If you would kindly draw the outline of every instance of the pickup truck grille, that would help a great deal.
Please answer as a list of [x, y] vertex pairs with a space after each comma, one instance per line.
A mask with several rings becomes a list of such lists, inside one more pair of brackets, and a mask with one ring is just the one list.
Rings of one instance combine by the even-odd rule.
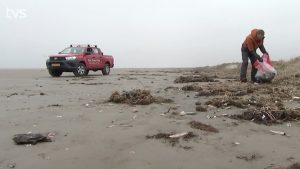
[[50, 61], [62, 61], [66, 60], [65, 57], [50, 57]]

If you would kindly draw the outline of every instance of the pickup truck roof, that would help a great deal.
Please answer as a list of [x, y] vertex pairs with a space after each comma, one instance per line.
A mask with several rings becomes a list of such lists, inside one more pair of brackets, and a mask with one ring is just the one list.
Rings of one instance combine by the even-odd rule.
[[85, 47], [85, 48], [89, 47], [93, 47], [97, 48], [97, 45], [84, 44], [76, 45], [71, 44], [70, 47]]

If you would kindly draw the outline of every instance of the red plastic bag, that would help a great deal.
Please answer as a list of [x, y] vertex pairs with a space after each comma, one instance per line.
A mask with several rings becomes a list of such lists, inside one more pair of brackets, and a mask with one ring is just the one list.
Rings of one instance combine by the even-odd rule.
[[255, 78], [259, 81], [265, 82], [269, 82], [272, 81], [277, 74], [277, 72], [273, 66], [269, 56], [270, 55], [264, 54], [262, 57], [263, 62], [258, 62], [254, 63], [254, 67], [258, 69], [257, 74], [256, 72]]

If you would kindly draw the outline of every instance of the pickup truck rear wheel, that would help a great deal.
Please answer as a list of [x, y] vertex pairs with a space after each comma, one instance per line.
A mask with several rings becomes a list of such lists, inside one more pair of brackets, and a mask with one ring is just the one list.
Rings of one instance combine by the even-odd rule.
[[109, 75], [110, 71], [110, 67], [108, 63], [106, 63], [103, 68], [102, 70], [102, 74], [105, 75]]
[[63, 72], [61, 70], [49, 69], [48, 70], [49, 74], [53, 77], [60, 77], [61, 76]]
[[74, 72], [73, 72], [75, 76], [81, 77], [79, 76], [84, 76], [88, 75], [89, 71], [87, 70], [85, 65], [83, 63], [79, 63], [79, 64]]

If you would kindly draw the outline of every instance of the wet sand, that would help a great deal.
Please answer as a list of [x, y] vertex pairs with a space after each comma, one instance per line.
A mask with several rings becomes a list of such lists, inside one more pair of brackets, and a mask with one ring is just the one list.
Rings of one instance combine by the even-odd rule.
[[[102, 76], [100, 72], [93, 72], [85, 78], [74, 77], [72, 73], [65, 73], [59, 78], [51, 78], [46, 70], [1, 70], [0, 77], [0, 169], [9, 168], [8, 164], [15, 163], [15, 168], [30, 169], [36, 168], [51, 169], [95, 169], [188, 169], [200, 168], [207, 169], [254, 169], [280, 166], [284, 167], [300, 161], [300, 123], [292, 121], [269, 126], [248, 121], [233, 120], [221, 114], [240, 114], [245, 110], [232, 106], [228, 108], [221, 108], [207, 107], [208, 112], [198, 112], [194, 115], [179, 116], [179, 112], [196, 112], [195, 101], [203, 104], [216, 96], [205, 96], [195, 97], [197, 92], [180, 90], [185, 84], [173, 82], [178, 76], [194, 74], [190, 69], [113, 69], [110, 76]], [[174, 103], [155, 103], [148, 105], [138, 105], [118, 104], [107, 102], [113, 91], [129, 91], [134, 89], [150, 90], [152, 95], [172, 99]], [[16, 134], [29, 132], [36, 133], [55, 132], [54, 141], [35, 145], [15, 145], [11, 138]], [[194, 132], [197, 136], [187, 141], [181, 140], [174, 147], [163, 140], [147, 139], [146, 135], [152, 135], [159, 133], [169, 133]], [[221, 82], [201, 82], [195, 83], [200, 86], [212, 84], [248, 87], [255, 84], [241, 84], [233, 79], [221, 79], [215, 78]], [[191, 128], [189, 124], [193, 120], [215, 127], [219, 132], [212, 132]], [[293, 108], [299, 106], [299, 101], [283, 102], [289, 107]], [[283, 131], [289, 136], [273, 134], [269, 130]]]

